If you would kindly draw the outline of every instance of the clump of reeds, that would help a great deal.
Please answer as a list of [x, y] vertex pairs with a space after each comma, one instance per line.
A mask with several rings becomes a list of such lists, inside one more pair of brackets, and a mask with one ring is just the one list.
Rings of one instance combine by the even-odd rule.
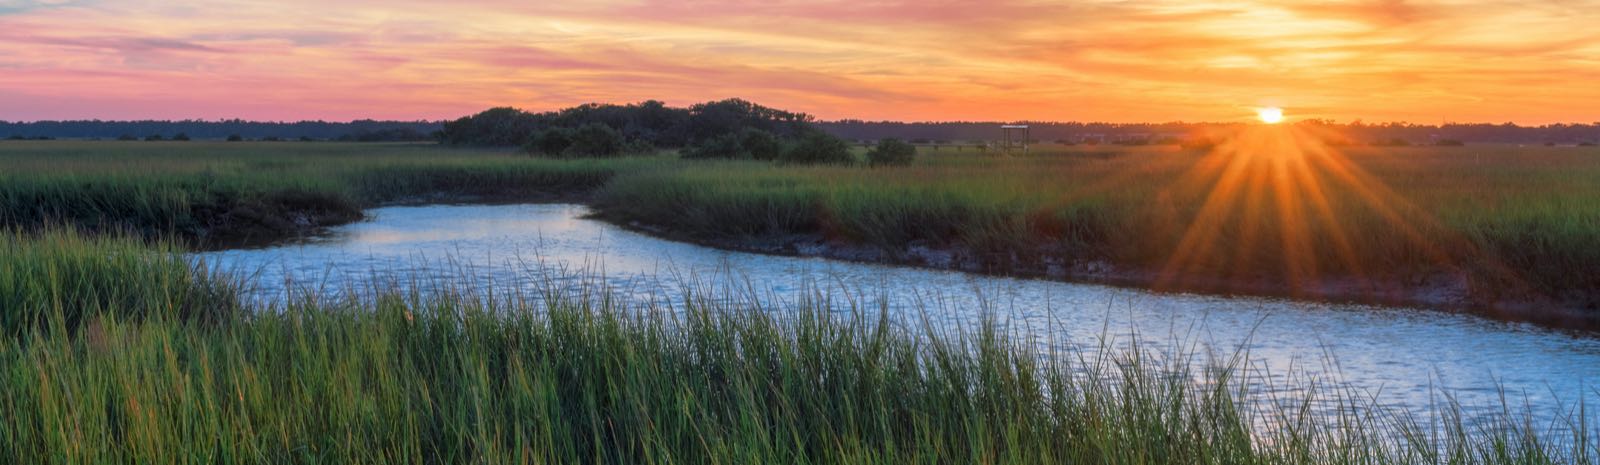
[[880, 308], [830, 299], [823, 288], [778, 305], [750, 293], [688, 283], [688, 296], [672, 304], [635, 304], [598, 287], [567, 288], [553, 283], [537, 295], [488, 295], [464, 289], [400, 290], [377, 285], [331, 298], [306, 296], [214, 314], [174, 311], [214, 288], [204, 268], [158, 248], [142, 255], [133, 243], [66, 236], [12, 237], [0, 258], [1, 282], [48, 309], [0, 341], [0, 462], [17, 463], [1075, 463], [1594, 463], [1596, 434], [1582, 419], [1541, 428], [1518, 414], [1469, 418], [1450, 406], [1439, 425], [1422, 422], [1337, 391], [1302, 385], [1303, 397], [1262, 402], [1239, 356], [1195, 366], [1189, 354], [1157, 354], [1136, 347], [1124, 352], [1042, 353], [993, 324], [957, 331], [927, 322], [891, 318]]

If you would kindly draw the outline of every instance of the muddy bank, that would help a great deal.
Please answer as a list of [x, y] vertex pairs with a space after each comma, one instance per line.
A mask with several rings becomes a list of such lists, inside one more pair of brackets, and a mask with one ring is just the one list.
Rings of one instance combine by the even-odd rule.
[[644, 223], [617, 218], [600, 211], [590, 216], [627, 229], [657, 237], [728, 250], [786, 256], [814, 257], [855, 262], [918, 267], [994, 275], [1137, 287], [1159, 292], [1286, 298], [1300, 300], [1422, 308], [1431, 310], [1472, 314], [1500, 321], [1526, 322], [1553, 328], [1590, 332], [1600, 330], [1600, 317], [1588, 303], [1600, 296], [1588, 295], [1565, 299], [1550, 298], [1527, 290], [1476, 289], [1464, 273], [1436, 273], [1432, 275], [1389, 279], [1344, 277], [1323, 277], [1294, 284], [1274, 276], [1258, 276], [1246, 279], [1190, 274], [1168, 275], [1154, 270], [1123, 267], [1103, 261], [1066, 262], [1047, 249], [1027, 260], [988, 257], [967, 247], [912, 242], [899, 251], [829, 239], [820, 234], [795, 234], [748, 238], [709, 238], [680, 233]]

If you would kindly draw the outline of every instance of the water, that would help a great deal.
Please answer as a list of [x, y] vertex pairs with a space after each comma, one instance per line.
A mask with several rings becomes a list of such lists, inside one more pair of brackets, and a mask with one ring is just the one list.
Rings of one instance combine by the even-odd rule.
[[965, 273], [725, 251], [646, 236], [582, 217], [587, 209], [578, 205], [396, 206], [372, 210], [370, 221], [338, 227], [325, 237], [276, 247], [201, 253], [206, 262], [249, 273], [269, 300], [289, 287], [333, 292], [374, 279], [414, 283], [533, 289], [546, 283], [599, 279], [631, 299], [671, 302], [685, 281], [740, 287], [769, 299], [795, 300], [808, 289], [826, 289], [841, 302], [885, 303], [891, 311], [960, 328], [980, 320], [985, 311], [1020, 334], [1035, 335], [1038, 346], [1094, 351], [1111, 335], [1111, 346], [1179, 349], [1225, 357], [1239, 350], [1248, 351], [1253, 373], [1280, 387], [1306, 384], [1283, 382], [1286, 376], [1332, 381], [1375, 397], [1379, 403], [1424, 411], [1444, 400], [1438, 394], [1445, 390], [1468, 408], [1498, 406], [1503, 391], [1515, 407], [1532, 406], [1540, 418], [1600, 398], [1600, 392], [1588, 384], [1600, 378], [1600, 339], [1523, 324], [1499, 322], [1466, 315], [1411, 309], [1299, 302], [1275, 299], [1166, 294], [1105, 286], [975, 275]]

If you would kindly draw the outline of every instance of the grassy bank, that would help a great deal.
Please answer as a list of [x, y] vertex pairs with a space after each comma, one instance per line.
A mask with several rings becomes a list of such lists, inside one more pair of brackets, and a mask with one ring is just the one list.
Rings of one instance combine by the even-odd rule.
[[[1600, 151], [1571, 148], [1468, 147], [1464, 148], [1345, 148], [1332, 155], [1243, 160], [1242, 156], [1166, 147], [1054, 147], [1024, 157], [978, 157], [974, 149], [925, 151], [917, 165], [896, 169], [776, 167], [749, 163], [706, 164], [690, 169], [623, 174], [594, 200], [603, 214], [621, 222], [636, 222], [692, 238], [731, 239], [802, 234], [833, 244], [866, 245], [883, 251], [883, 259], [920, 263], [915, 247], [954, 251], [954, 266], [977, 270], [1133, 281], [1161, 288], [1280, 293], [1305, 296], [1426, 298], [1428, 294], [1460, 294], [1477, 303], [1521, 302], [1537, 308], [1566, 307], [1591, 312], [1600, 307], [1600, 247], [1600, 170]], [[1329, 291], [1329, 283], [1344, 283], [1340, 291]]]
[[[872, 319], [873, 308], [832, 308], [821, 299], [803, 299], [777, 307], [709, 289], [670, 308], [631, 306], [596, 289], [501, 300], [472, 295], [404, 296], [376, 289], [351, 300], [208, 312], [226, 281], [171, 260], [168, 249], [121, 240], [54, 233], [41, 237], [4, 235], [0, 287], [25, 290], [10, 306], [34, 317], [19, 326], [7, 319], [0, 357], [0, 461], [20, 463], [1178, 463], [1594, 463], [1596, 432], [1581, 422], [1537, 426], [1513, 415], [1467, 419], [1453, 407], [1432, 424], [1424, 412], [1396, 412], [1368, 406], [1357, 397], [1304, 385], [1307, 398], [1258, 402], [1239, 359], [1199, 368], [1133, 352], [1081, 360], [1070, 353], [1039, 356], [992, 326], [957, 335]], [[1337, 414], [1312, 414], [1313, 400], [1334, 402]]]
[[541, 200], [585, 192], [603, 184], [621, 168], [654, 163], [647, 159], [600, 161], [560, 161], [532, 159], [501, 151], [444, 149], [434, 145], [400, 144], [44, 141], [0, 143], [0, 226], [27, 227], [64, 223], [90, 231], [133, 231], [148, 237], [171, 237], [228, 243], [242, 239], [273, 240], [321, 226], [346, 223], [360, 218], [362, 209], [388, 202]]

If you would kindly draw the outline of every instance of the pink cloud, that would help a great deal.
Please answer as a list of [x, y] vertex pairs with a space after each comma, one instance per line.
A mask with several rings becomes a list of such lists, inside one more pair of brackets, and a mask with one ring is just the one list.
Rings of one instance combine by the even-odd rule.
[[768, 2], [654, 1], [624, 3], [356, 1], [330, 5], [300, 1], [239, 0], [224, 7], [125, 0], [102, 2], [0, 10], [0, 119], [141, 117], [349, 118], [448, 118], [498, 104], [544, 109], [595, 101], [625, 102], [658, 99], [680, 104], [735, 96], [831, 118], [930, 120], [946, 119], [1219, 120], [1249, 117], [1240, 110], [1267, 100], [1334, 118], [1547, 122], [1597, 119], [1586, 102], [1600, 101], [1600, 31], [1600, 1], [1524, 2], [1489, 0], [1442, 3], [1389, 0], [1333, 4], [1311, 0], [1199, 3], [1178, 1], [1122, 2], [860, 1]]

